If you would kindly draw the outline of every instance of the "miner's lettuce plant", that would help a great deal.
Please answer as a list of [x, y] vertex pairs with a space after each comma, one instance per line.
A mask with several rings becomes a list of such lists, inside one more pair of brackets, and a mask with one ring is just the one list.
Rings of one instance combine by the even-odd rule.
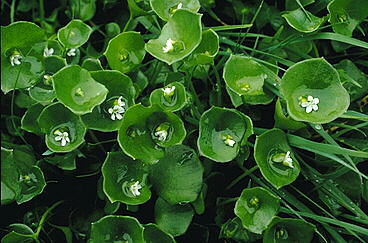
[[148, 0], [34, 1], [1, 1], [1, 88], [2, 92], [1, 161], [1, 243], [31, 242], [149, 243], [200, 242], [368, 242], [367, 226], [368, 178], [365, 169], [368, 156], [368, 76], [366, 30], [368, 26], [367, 1], [320, 0], [252, 1], [228, 0], [223, 3], [211, 0]]

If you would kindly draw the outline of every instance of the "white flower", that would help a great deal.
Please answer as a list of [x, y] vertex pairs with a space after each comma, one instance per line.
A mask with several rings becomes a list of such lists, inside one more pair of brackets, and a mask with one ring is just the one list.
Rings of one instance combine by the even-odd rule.
[[301, 107], [306, 108], [306, 112], [309, 113], [313, 111], [313, 110], [316, 111], [320, 108], [318, 107], [319, 101], [319, 99], [317, 98], [313, 98], [313, 97], [309, 95], [307, 98], [300, 98], [300, 103]]
[[122, 100], [124, 98], [121, 96], [116, 100], [114, 102], [114, 106], [108, 109], [108, 111], [111, 115], [111, 119], [114, 120], [119, 119], [117, 120], [121, 120], [122, 119], [122, 115], [125, 111], [124, 105], [125, 107], [126, 103]]
[[76, 50], [78, 49], [75, 48], [71, 48], [73, 49], [69, 49], [67, 53], [67, 56], [76, 56]]
[[10, 60], [11, 66], [20, 65], [21, 63], [22, 57], [23, 59], [22, 54], [21, 56], [19, 52], [14, 52], [13, 55], [10, 56]]
[[43, 55], [45, 56], [43, 57], [47, 57], [50, 56], [54, 53], [54, 49], [53, 48], [47, 49], [49, 48], [45, 47]]
[[61, 132], [60, 130], [56, 130], [54, 133], [54, 135], [58, 135], [54, 137], [55, 141], [61, 141], [61, 146], [65, 146], [68, 143], [70, 143], [69, 135], [68, 132]]
[[164, 53], [168, 53], [174, 51], [174, 46], [172, 45], [176, 42], [174, 41], [170, 38], [166, 41], [166, 45], [162, 48]]
[[131, 185], [129, 189], [131, 193], [132, 193], [134, 197], [139, 196], [141, 194], [139, 190], [142, 188], [142, 187], [139, 182], [140, 181], [136, 181], [135, 183]]
[[120, 120], [122, 119], [122, 115], [125, 111], [125, 110], [122, 106], [116, 105], [112, 106], [114, 107], [108, 109], [108, 111], [111, 115], [111, 119], [113, 120], [117, 119]]
[[177, 5], [176, 9], [181, 9], [183, 5], [181, 2]]
[[172, 96], [174, 93], [176, 88], [175, 86], [171, 86], [171, 87], [162, 88], [162, 90], [164, 94], [164, 96]]
[[286, 151], [288, 152], [286, 153], [284, 158], [282, 162], [282, 164], [288, 167], [293, 168], [294, 168], [293, 163], [293, 161], [290, 155], [290, 151]]
[[164, 141], [166, 140], [168, 135], [168, 131], [166, 130], [155, 130], [157, 131], [153, 134], [158, 138], [159, 141]]
[[224, 141], [225, 144], [231, 147], [233, 147], [234, 146], [236, 142], [232, 139], [230, 138], [226, 138]]

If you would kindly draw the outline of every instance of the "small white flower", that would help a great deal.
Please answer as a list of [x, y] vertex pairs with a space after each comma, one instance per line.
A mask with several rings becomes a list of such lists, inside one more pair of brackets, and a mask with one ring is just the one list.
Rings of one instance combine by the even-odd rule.
[[293, 163], [293, 161], [290, 155], [290, 151], [286, 151], [288, 152], [286, 153], [284, 158], [282, 162], [282, 164], [288, 167], [293, 168], [294, 168]]
[[175, 86], [171, 86], [171, 87], [162, 88], [162, 90], [164, 94], [164, 96], [172, 96], [174, 93], [176, 88]]
[[76, 48], [72, 48], [68, 50], [67, 55], [68, 56], [76, 56], [76, 51], [77, 49]]
[[61, 141], [61, 146], [65, 146], [68, 143], [70, 143], [70, 140], [68, 132], [61, 132], [60, 130], [56, 130], [54, 133], [54, 135], [56, 135], [54, 139], [56, 140], [54, 141]]
[[45, 56], [43, 57], [47, 57], [53, 55], [54, 51], [54, 49], [53, 48], [47, 49], [49, 48], [45, 47], [43, 55]]
[[11, 66], [20, 65], [21, 63], [22, 57], [23, 59], [22, 55], [19, 54], [21, 53], [15, 52], [14, 54], [10, 56], [10, 60]]
[[181, 9], [183, 6], [184, 5], [180, 2], [177, 6], [176, 9]]
[[126, 103], [122, 100], [123, 98], [124, 97], [120, 96], [117, 101], [117, 105], [118, 105], [122, 107], [126, 105]]
[[232, 139], [228, 138], [224, 140], [224, 143], [229, 146], [232, 147], [234, 146], [236, 142]]
[[113, 107], [108, 109], [108, 111], [111, 115], [111, 119], [114, 120], [119, 119], [117, 120], [121, 120], [123, 118], [121, 114], [122, 114], [126, 111], [125, 110], [122, 106], [118, 105], [114, 105]]
[[301, 107], [306, 108], [306, 112], [309, 113], [313, 111], [313, 110], [316, 111], [320, 108], [318, 106], [319, 102], [319, 98], [313, 98], [313, 97], [309, 95], [307, 98], [300, 98], [300, 103]]
[[174, 41], [170, 38], [166, 41], [166, 45], [162, 48], [164, 53], [168, 53], [174, 51], [174, 46], [172, 45], [176, 42]]
[[131, 185], [129, 189], [131, 193], [132, 193], [134, 197], [139, 196], [141, 194], [139, 190], [143, 188], [142, 187], [139, 182], [140, 181], [136, 181], [135, 183]]
[[157, 131], [153, 134], [158, 138], [159, 141], [164, 141], [166, 140], [168, 135], [168, 131], [166, 130], [155, 130]]

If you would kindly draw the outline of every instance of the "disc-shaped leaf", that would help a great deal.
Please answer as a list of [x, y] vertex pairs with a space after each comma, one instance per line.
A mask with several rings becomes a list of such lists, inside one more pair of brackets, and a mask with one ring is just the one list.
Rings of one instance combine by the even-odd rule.
[[192, 202], [195, 201], [202, 188], [203, 167], [195, 151], [189, 147], [182, 145], [178, 145], [166, 148], [165, 155], [158, 163], [152, 165], [150, 173], [150, 180], [158, 195], [168, 202], [172, 204]]
[[334, 0], [328, 4], [327, 8], [330, 14], [329, 22], [331, 23], [334, 32], [348, 36], [352, 36], [354, 29], [359, 25], [361, 21], [368, 17], [368, 2], [365, 0]]
[[106, 50], [104, 54], [108, 61], [109, 66], [113, 69], [120, 71], [123, 73], [129, 72], [135, 68], [141, 63], [146, 53], [144, 47], [145, 44], [140, 32], [128, 31], [128, 32], [124, 32], [111, 39]]
[[[82, 120], [88, 128], [100, 131], [108, 132], [109, 131], [115, 131], [119, 129], [122, 123], [122, 117], [127, 109], [134, 104], [135, 90], [131, 79], [127, 76], [118, 71], [112, 70], [104, 70], [102, 71], [97, 71], [91, 72], [92, 78], [98, 82], [102, 84], [108, 89], [108, 93], [104, 102], [98, 106], [93, 109], [93, 111], [82, 116]], [[112, 111], [116, 105], [121, 105], [121, 110]]]
[[298, 162], [294, 157], [291, 149], [288, 144], [286, 134], [281, 130], [276, 128], [267, 131], [256, 138], [254, 150], [254, 156], [264, 178], [268, 181], [274, 186], [278, 189], [293, 182], [298, 176], [300, 172], [300, 166]]
[[[45, 108], [43, 110], [38, 118], [38, 122], [42, 132], [46, 134], [45, 138], [46, 144], [51, 151], [58, 152], [70, 152], [76, 148], [84, 142], [84, 136], [86, 132], [86, 129], [84, 125], [79, 116], [78, 116], [73, 113], [68, 109], [59, 103], [53, 103]], [[62, 135], [60, 138], [60, 133], [64, 133], [65, 132], [69, 135]], [[64, 137], [68, 137], [69, 141]]]
[[349, 94], [342, 85], [337, 71], [323, 58], [314, 58], [299, 62], [290, 67], [283, 76], [280, 88], [287, 102], [287, 109], [290, 116], [297, 121], [305, 121], [315, 123], [327, 123], [337, 118], [345, 112], [349, 106], [350, 102]]
[[155, 207], [155, 220], [160, 229], [174, 236], [178, 236], [184, 234], [187, 230], [192, 220], [194, 214], [194, 210], [192, 208], [189, 204], [179, 205], [181, 204], [175, 205], [171, 205], [163, 199], [159, 197], [156, 202]]
[[172, 17], [162, 29], [161, 34], [157, 39], [151, 40], [145, 45], [145, 49], [153, 56], [158, 59], [165, 62], [170, 65], [185, 58], [187, 56], [200, 44], [202, 27], [201, 24], [201, 14], [193, 13], [187, 10], [181, 9], [174, 12]]
[[315, 31], [325, 22], [326, 18], [320, 18], [315, 16], [309, 12], [300, 8], [286, 13], [282, 15], [285, 18], [289, 25], [295, 29], [300, 32], [309, 33]]
[[312, 241], [314, 232], [315, 230], [315, 226], [303, 220], [299, 219], [285, 218], [275, 217], [270, 224], [264, 233], [263, 243], [292, 243], [296, 242], [303, 243], [308, 243]]
[[128, 216], [109, 215], [102, 218], [96, 222], [92, 223], [90, 240], [87, 242], [91, 243], [112, 242], [124, 242], [145, 243], [143, 236], [143, 228], [136, 218]]
[[223, 77], [226, 83], [231, 90], [235, 92], [239, 95], [249, 95], [256, 94], [256, 96], [259, 92], [264, 90], [262, 88], [267, 75], [262, 68], [262, 65], [247, 57], [235, 55], [231, 55], [224, 67]]
[[150, 0], [150, 4], [152, 8], [153, 11], [162, 19], [166, 21], [168, 21], [177, 10], [183, 8], [195, 13], [200, 9], [200, 4], [198, 0]]
[[144, 239], [146, 243], [176, 243], [175, 239], [169, 234], [160, 229], [156, 224], [146, 224], [148, 225], [144, 225]]
[[130, 205], [136, 205], [144, 203], [149, 200], [151, 196], [151, 192], [147, 184], [148, 168], [144, 163], [138, 160], [134, 160], [121, 152], [109, 152], [102, 167], [103, 183], [103, 190], [111, 202], [121, 202]]
[[59, 30], [57, 34], [58, 38], [58, 39], [65, 47], [69, 49], [73, 48], [77, 48], [81, 46], [88, 41], [89, 37], [92, 32], [92, 31], [91, 27], [90, 27], [80, 20], [76, 19], [73, 19], [64, 27], [60, 29]]
[[254, 233], [261, 234], [263, 230], [265, 230], [270, 223], [272, 219], [276, 214], [279, 208], [280, 204], [280, 198], [272, 194], [267, 190], [258, 186], [253, 188], [248, 188], [243, 190], [240, 197], [237, 201], [234, 209], [234, 213], [240, 218], [244, 227], [250, 231]]
[[163, 111], [158, 105], [153, 105], [149, 107], [145, 107], [139, 103], [130, 107], [126, 112], [122, 120], [122, 125], [118, 133], [118, 141], [120, 146], [125, 153], [134, 159], [138, 159], [151, 164], [156, 163], [164, 156], [164, 152], [163, 148], [179, 144], [183, 141], [186, 135], [186, 132], [183, 121], [173, 113], [168, 111]]
[[150, 96], [150, 103], [152, 104], [156, 104], [162, 108], [162, 109], [167, 110], [174, 112], [182, 109], [187, 103], [187, 93], [185, 89], [184, 85], [178, 82], [173, 82], [169, 84], [162, 88], [157, 89], [153, 91], [152, 92]]
[[43, 29], [34, 24], [29, 22], [21, 21], [20, 22], [16, 22], [7, 26], [1, 26], [1, 88], [4, 93], [6, 93], [14, 89], [26, 88], [31, 86], [38, 81], [44, 69], [43, 52], [45, 46], [46, 48], [46, 36]]
[[108, 92], [105, 86], [97, 82], [93, 79], [88, 71], [76, 65], [72, 65], [74, 66], [69, 66], [62, 69], [53, 76], [53, 84], [58, 100], [76, 114], [80, 115], [88, 113], [92, 111], [94, 107], [102, 103], [105, 99]]
[[247, 139], [252, 133], [252, 123], [249, 117], [233, 109], [214, 107], [212, 107], [201, 115], [199, 127], [199, 135], [197, 143], [200, 154], [217, 162], [228, 162], [234, 159], [238, 154], [242, 141]]

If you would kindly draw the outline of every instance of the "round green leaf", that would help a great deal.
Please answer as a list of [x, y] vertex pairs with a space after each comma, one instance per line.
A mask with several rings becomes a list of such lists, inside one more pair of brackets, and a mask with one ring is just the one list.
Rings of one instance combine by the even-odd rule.
[[116, 242], [141, 243], [145, 243], [143, 236], [143, 228], [136, 218], [128, 216], [123, 216], [109, 215], [100, 219], [99, 221], [92, 223], [91, 231], [91, 235], [88, 243]]
[[158, 59], [170, 65], [185, 58], [200, 44], [202, 27], [201, 24], [201, 14], [193, 13], [187, 10], [179, 9], [174, 14], [171, 19], [167, 22], [162, 29], [161, 34], [157, 39], [151, 40], [145, 45], [145, 49], [153, 56]]
[[70, 49], [73, 48], [77, 48], [81, 46], [88, 41], [89, 38], [92, 31], [91, 27], [90, 27], [80, 20], [76, 19], [73, 19], [64, 27], [60, 29], [59, 30], [57, 34], [58, 38], [58, 39], [65, 47]]
[[146, 243], [176, 243], [175, 239], [169, 234], [168, 234], [160, 229], [156, 224], [146, 224], [148, 225], [144, 225], [144, 239]]
[[243, 190], [240, 196], [235, 205], [234, 212], [241, 220], [244, 227], [250, 231], [254, 233], [261, 234], [263, 230], [265, 230], [270, 223], [272, 219], [276, 214], [279, 208], [280, 204], [280, 198], [275, 196], [265, 189], [260, 187], [256, 187], [252, 188], [248, 188]]
[[[46, 134], [45, 138], [47, 147], [52, 151], [57, 152], [69, 152], [75, 149], [84, 142], [84, 136], [86, 132], [86, 129], [79, 116], [76, 115], [69, 110], [60, 103], [55, 103], [48, 106], [43, 110], [38, 118], [38, 122], [42, 132]], [[70, 142], [68, 142], [62, 147], [62, 140], [57, 139], [57, 131], [63, 132], [67, 132]]]
[[[287, 102], [287, 109], [289, 114], [294, 120], [301, 121], [305, 121], [315, 123], [327, 123], [337, 118], [347, 111], [350, 103], [349, 94], [342, 85], [337, 71], [323, 58], [313, 58], [296, 63], [287, 70], [283, 76], [280, 89]], [[313, 108], [317, 108], [308, 113], [307, 107], [302, 107], [302, 103], [306, 102], [311, 109], [314, 104], [308, 101], [308, 96], [319, 99], [319, 103]]]
[[88, 71], [76, 65], [72, 65], [74, 66], [69, 66], [62, 69], [60, 71], [53, 75], [53, 83], [57, 98], [62, 103], [67, 107], [73, 112], [80, 115], [92, 112], [93, 108], [98, 105], [102, 103], [105, 99], [108, 92], [104, 85], [97, 82], [93, 79]]
[[241, 221], [238, 217], [235, 217], [235, 218], [228, 220], [226, 223], [222, 224], [220, 233], [219, 238], [223, 238], [232, 239], [236, 241], [245, 242], [254, 242], [262, 238], [262, 235], [256, 234], [249, 231], [244, 228]]
[[114, 108], [115, 105], [118, 104], [119, 99], [124, 102], [123, 109], [121, 114], [121, 118], [124, 113], [128, 108], [134, 104], [135, 90], [131, 79], [127, 76], [118, 71], [112, 70], [105, 70], [99, 71], [91, 72], [92, 78], [98, 82], [102, 84], [108, 89], [108, 93], [106, 98], [104, 102], [98, 106], [93, 109], [93, 111], [82, 116], [82, 120], [88, 128], [104, 132], [115, 131], [120, 128], [123, 120], [118, 118], [117, 116], [110, 113], [108, 109]]
[[184, 203], [192, 202], [196, 200], [200, 192], [202, 187], [203, 167], [195, 151], [189, 147], [182, 145], [178, 145], [166, 148], [165, 157], [151, 167], [150, 175], [150, 180], [158, 195], [171, 204]]
[[294, 157], [291, 149], [288, 144], [286, 134], [281, 130], [276, 128], [267, 131], [256, 138], [254, 150], [254, 156], [264, 178], [268, 181], [274, 186], [278, 189], [293, 182], [298, 176], [300, 172], [300, 166], [298, 162]]
[[140, 161], [132, 159], [121, 152], [109, 152], [102, 167], [103, 183], [103, 190], [109, 199], [111, 203], [120, 202], [130, 205], [135, 205], [142, 204], [149, 200], [151, 196], [151, 192], [147, 184], [148, 169], [146, 165]]
[[152, 92], [150, 96], [150, 103], [159, 105], [162, 109], [167, 110], [174, 112], [180, 110], [186, 106], [187, 102], [187, 96], [185, 88], [181, 83], [177, 82], [173, 82], [163, 87], [165, 88], [160, 88], [153, 91]]
[[239, 95], [251, 95], [253, 94], [258, 95], [261, 90], [263, 92], [262, 86], [263, 88], [264, 81], [267, 77], [267, 75], [260, 64], [247, 57], [235, 55], [231, 55], [224, 67], [223, 77], [226, 83], [230, 89]]
[[1, 28], [1, 89], [5, 94], [14, 89], [27, 88], [38, 82], [39, 79], [44, 69], [43, 52], [46, 45], [46, 36], [43, 30], [35, 24], [28, 22], [20, 21]]
[[228, 162], [234, 159], [238, 155], [242, 140], [243, 142], [252, 134], [252, 123], [249, 117], [233, 109], [214, 107], [212, 107], [201, 115], [199, 127], [199, 135], [197, 143], [200, 154], [217, 162]]
[[270, 224], [264, 233], [263, 239], [263, 243], [292, 243], [296, 242], [303, 243], [308, 243], [312, 241], [315, 228], [315, 226], [303, 220], [299, 219], [285, 218], [275, 217]]
[[129, 31], [120, 34], [110, 40], [107, 48], [104, 54], [106, 56], [108, 63], [111, 68], [125, 73], [129, 72], [135, 68], [141, 63], [144, 58], [146, 52], [144, 48], [145, 43], [140, 33], [138, 32]]
[[336, 33], [342, 34], [350, 37], [355, 29], [360, 23], [362, 21], [368, 17], [368, 1], [364, 0], [333, 0], [328, 4], [327, 8], [330, 14], [329, 22], [332, 24], [333, 31]]
[[164, 231], [174, 236], [180, 236], [186, 232], [192, 220], [194, 213], [194, 211], [190, 204], [179, 205], [171, 205], [163, 199], [159, 197], [156, 202], [155, 207], [155, 220], [159, 228]]
[[320, 18], [315, 16], [309, 12], [300, 8], [295, 10], [294, 10], [282, 15], [285, 18], [289, 25], [295, 29], [300, 32], [309, 33], [315, 31], [325, 22], [326, 18]]
[[134, 159], [138, 159], [151, 164], [156, 163], [164, 156], [164, 152], [163, 148], [182, 143], [186, 135], [186, 132], [183, 121], [173, 113], [168, 111], [163, 111], [158, 105], [153, 105], [149, 107], [145, 107], [139, 103], [130, 107], [126, 112], [122, 120], [122, 125], [118, 133], [118, 141], [120, 146], [125, 153]]
[[195, 13], [200, 9], [200, 4], [198, 0], [150, 0], [150, 4], [155, 13], [162, 19], [166, 21], [168, 21], [177, 10], [183, 8]]
[[103, 70], [101, 63], [99, 59], [92, 58], [88, 58], [84, 60], [81, 67], [89, 71], [96, 71]]

